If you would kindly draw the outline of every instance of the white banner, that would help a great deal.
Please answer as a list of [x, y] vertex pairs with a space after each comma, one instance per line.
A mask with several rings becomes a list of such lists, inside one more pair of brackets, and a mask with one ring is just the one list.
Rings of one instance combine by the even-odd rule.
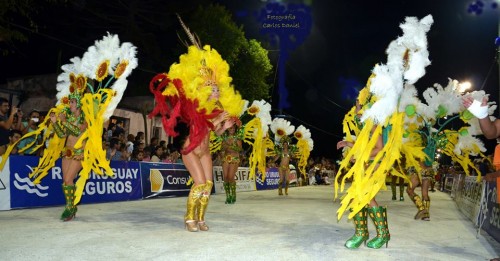
[[11, 209], [10, 198], [10, 165], [9, 167], [10, 160], [7, 160], [7, 161], [3, 169], [0, 173], [0, 210], [9, 210]]
[[477, 176], [468, 176], [460, 175], [458, 179], [456, 179], [460, 181], [454, 183], [455, 201], [457, 205], [461, 212], [465, 215], [477, 226], [478, 217], [480, 210], [481, 204], [480, 204], [483, 185], [481, 182], [477, 182]]
[[[249, 167], [239, 167], [235, 175], [236, 187], [236, 192], [247, 191], [255, 191], [256, 189], [255, 180], [249, 180]], [[221, 166], [214, 166], [213, 168], [214, 186], [216, 195], [220, 193], [225, 193], [223, 186], [223, 175]]]

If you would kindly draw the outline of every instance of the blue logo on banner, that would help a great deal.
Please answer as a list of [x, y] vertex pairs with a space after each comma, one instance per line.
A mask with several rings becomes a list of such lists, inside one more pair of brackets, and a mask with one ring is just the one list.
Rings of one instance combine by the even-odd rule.
[[[60, 205], [65, 204], [61, 186], [62, 182], [61, 160], [57, 161], [55, 166], [50, 170], [48, 174], [40, 183], [36, 185], [28, 178], [29, 174], [38, 163], [40, 157], [30, 156], [9, 156], [10, 164], [11, 208], [21, 208]], [[142, 194], [141, 188], [140, 171], [138, 162], [131, 162], [111, 161], [111, 167], [116, 175], [114, 177], [100, 176], [92, 173], [85, 186], [84, 193], [81, 203], [91, 203], [140, 199]]]
[[190, 188], [186, 185], [190, 177], [189, 173], [183, 164], [153, 163], [145, 162], [141, 162], [140, 166], [142, 175], [143, 193], [143, 197], [146, 198], [170, 196], [186, 196], [189, 194]]
[[256, 189], [259, 190], [266, 190], [277, 189], [278, 187], [279, 179], [279, 175], [278, 168], [267, 168], [266, 171], [266, 175], [265, 180], [262, 180], [262, 174], [257, 172], [255, 182], [256, 180]]
[[[485, 196], [487, 201], [486, 203], [487, 209], [484, 222], [482, 229], [492, 236], [497, 242], [500, 242], [500, 205], [497, 201], [497, 191], [496, 182], [486, 182], [486, 191], [487, 195]], [[481, 203], [483, 206], [484, 202]], [[481, 221], [483, 220], [478, 220]]]

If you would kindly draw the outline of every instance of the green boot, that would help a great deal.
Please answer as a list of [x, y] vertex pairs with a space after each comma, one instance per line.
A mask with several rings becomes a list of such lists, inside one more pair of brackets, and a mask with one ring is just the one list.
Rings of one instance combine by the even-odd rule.
[[363, 242], [364, 242], [366, 246], [366, 241], [369, 237], [369, 234], [367, 226], [367, 209], [368, 208], [364, 207], [353, 217], [353, 221], [355, 225], [355, 233], [351, 238], [346, 241], [345, 246], [346, 247], [350, 249], [355, 249], [359, 247]]
[[231, 202], [229, 203], [234, 204], [236, 200], [236, 182], [232, 182], [231, 184], [230, 182], [230, 186]]
[[66, 202], [66, 205], [64, 210], [61, 216], [61, 220], [65, 221], [69, 221], [73, 219], [76, 215], [77, 209], [78, 208], [74, 205], [76, 185], [64, 185], [63, 183], [62, 187]]
[[403, 185], [400, 185], [400, 201], [404, 201], [404, 195], [403, 197], [405, 188], [404, 182]]
[[396, 183], [395, 181], [391, 181], [391, 186], [392, 196], [392, 200], [396, 200], [397, 199], [396, 196]]
[[224, 182], [223, 185], [226, 195], [226, 199], [225, 204], [229, 204], [231, 203], [231, 199], [230, 184], [229, 182]]
[[372, 239], [367, 243], [367, 247], [377, 249], [381, 247], [385, 244], [387, 249], [387, 247], [390, 239], [390, 235], [388, 227], [386, 207], [368, 207], [368, 213], [370, 217], [373, 221], [376, 227], [377, 232], [377, 236]]

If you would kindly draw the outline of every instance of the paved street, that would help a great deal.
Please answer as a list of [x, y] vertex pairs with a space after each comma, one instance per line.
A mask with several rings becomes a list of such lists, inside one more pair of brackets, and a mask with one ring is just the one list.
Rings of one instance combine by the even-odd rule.
[[[290, 189], [290, 196], [278, 196], [276, 191], [239, 192], [236, 205], [224, 205], [225, 195], [213, 195], [206, 216], [210, 231], [192, 233], [185, 231], [183, 226], [186, 198], [168, 198], [112, 203], [80, 205], [76, 221], [62, 222], [58, 219], [63, 207], [58, 207], [0, 211], [0, 260], [7, 260], [420, 260], [487, 260], [500, 256], [500, 246], [483, 232], [476, 239], [476, 230], [471, 222], [461, 214], [448, 194], [440, 192], [431, 193], [431, 222], [414, 221], [415, 207], [407, 196], [404, 202], [392, 201], [390, 191], [382, 191], [378, 198], [379, 204], [387, 205], [391, 239], [388, 248], [370, 249], [363, 246], [355, 250], [346, 249], [343, 244], [354, 232], [353, 224], [345, 218], [337, 222], [335, 213], [340, 202], [333, 202], [333, 186], [308, 186]], [[376, 234], [373, 224], [369, 222], [371, 237]]]

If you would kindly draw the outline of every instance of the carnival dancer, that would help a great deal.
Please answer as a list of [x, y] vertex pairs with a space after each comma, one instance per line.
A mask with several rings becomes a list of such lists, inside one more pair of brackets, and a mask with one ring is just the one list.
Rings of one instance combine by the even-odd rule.
[[[274, 151], [275, 161], [279, 159], [278, 169], [280, 178], [278, 185], [278, 195], [283, 195], [283, 186], [285, 190], [285, 195], [288, 195], [290, 164], [290, 160], [294, 158], [298, 159], [298, 167], [301, 173], [305, 173], [305, 167], [310, 154], [313, 148], [313, 139], [312, 141], [310, 130], [301, 125], [295, 130], [295, 126], [291, 125], [289, 121], [282, 118], [274, 118], [271, 124], [271, 130], [274, 134]], [[291, 134], [297, 139], [297, 144], [292, 143]]]
[[[271, 105], [264, 100], [255, 100], [249, 108], [245, 109], [240, 117], [234, 119], [236, 125], [227, 130], [223, 135], [219, 136], [211, 131], [210, 148], [210, 152], [214, 153], [222, 149], [223, 157], [223, 173], [224, 181], [223, 186], [226, 193], [226, 204], [231, 204], [235, 202], [236, 198], [236, 184], [234, 177], [237, 171], [240, 158], [242, 151], [242, 144], [244, 143], [251, 146], [250, 155], [248, 156], [249, 162], [249, 179], [255, 179], [255, 175], [256, 171], [260, 172], [263, 180], [265, 179], [266, 163], [266, 158], [267, 152], [274, 149], [273, 142], [269, 142], [267, 134], [271, 120]], [[243, 108], [246, 108], [248, 102], [245, 101]]]
[[[455, 162], [459, 163], [467, 174], [472, 169], [479, 171], [469, 156], [478, 156], [486, 157], [481, 153], [486, 151], [483, 143], [476, 136], [481, 134], [477, 121], [471, 121], [475, 117], [462, 105], [462, 100], [469, 95], [482, 99], [485, 95], [484, 91], [479, 91], [468, 94], [463, 94], [464, 90], [458, 81], [449, 79], [448, 85], [444, 87], [438, 84], [426, 89], [423, 94], [426, 104], [416, 98], [413, 102], [408, 104], [406, 109], [408, 118], [412, 120], [407, 124], [406, 131], [407, 135], [412, 135], [422, 146], [426, 156], [417, 167], [411, 170], [411, 183], [406, 191], [418, 209], [414, 219], [430, 221], [430, 206], [429, 187], [436, 174], [435, 169], [438, 164], [435, 160], [438, 149], [441, 154], [448, 155]], [[453, 130], [452, 121], [459, 118], [465, 123], [459, 130]], [[415, 188], [418, 184], [422, 184], [422, 197], [415, 193]]]
[[[381, 188], [385, 188], [385, 180], [387, 175], [401, 156], [404, 128], [404, 118], [405, 112], [400, 107], [400, 100], [405, 83], [412, 84], [425, 74], [425, 67], [431, 63], [428, 58], [426, 34], [433, 22], [433, 18], [429, 15], [420, 20], [414, 17], [407, 17], [404, 23], [400, 25], [404, 34], [391, 42], [387, 50], [388, 58], [387, 64], [376, 65], [373, 70], [365, 88], [361, 90], [358, 96], [356, 105], [346, 115], [343, 122], [344, 127], [345, 139], [337, 144], [337, 148], [346, 148], [344, 157], [340, 164], [338, 173], [348, 170], [341, 180], [336, 177], [335, 190], [335, 198], [344, 188], [346, 179], [352, 178], [353, 182], [342, 199], [337, 218], [340, 219], [346, 210], [350, 210], [349, 218], [353, 218], [355, 225], [355, 234], [344, 244], [348, 248], [357, 248], [370, 237], [367, 224], [367, 216], [372, 219], [376, 227], [377, 235], [366, 244], [370, 248], [379, 248], [388, 244], [390, 237], [386, 208], [378, 205], [375, 199], [376, 195]], [[394, 175], [405, 177], [395, 172]]]
[[[210, 131], [212, 130], [219, 136], [234, 124], [234, 118], [241, 114], [244, 104], [243, 98], [233, 88], [229, 74], [229, 66], [221, 57], [216, 50], [207, 45], [202, 48], [193, 35], [179, 17], [182, 26], [188, 35], [192, 45], [188, 47], [188, 53], [181, 55], [180, 62], [172, 65], [168, 74], [160, 74], [151, 79], [150, 90], [154, 93], [157, 104], [150, 114], [150, 118], [160, 113], [165, 131], [170, 136], [176, 137], [181, 148], [182, 160], [190, 174], [193, 182], [187, 201], [187, 209], [184, 222], [187, 230], [191, 232], [205, 231], [209, 229], [205, 221], [205, 216], [213, 184], [212, 161], [209, 145]], [[180, 133], [175, 130], [183, 125], [185, 129], [184, 133]]]
[[243, 133], [240, 131], [236, 132], [237, 125], [235, 124], [225, 132], [222, 136], [223, 141], [222, 144], [222, 167], [224, 184], [223, 185], [226, 195], [226, 204], [234, 204], [236, 200], [236, 185], [235, 176], [239, 166], [240, 160], [240, 155], [243, 150], [242, 145]]
[[[23, 136], [20, 140], [31, 139], [34, 141], [19, 150], [21, 152], [29, 149], [36, 150], [49, 141], [48, 145], [38, 165], [29, 176], [34, 179], [35, 184], [39, 183], [48, 173], [59, 157], [63, 157], [62, 162], [63, 182], [62, 186], [66, 202], [66, 206], [61, 216], [62, 221], [72, 220], [76, 216], [77, 206], [83, 193], [84, 186], [92, 171], [101, 175], [105, 174], [112, 177], [113, 173], [105, 156], [105, 152], [102, 146], [102, 138], [104, 121], [108, 120], [121, 99], [127, 85], [127, 77], [137, 65], [136, 47], [129, 43], [123, 43], [121, 46], [117, 35], [109, 34], [89, 48], [82, 58], [76, 57], [70, 60], [73, 63], [62, 66], [63, 73], [58, 76], [57, 93], [58, 103], [48, 113], [49, 117], [39, 125], [38, 129]], [[8, 147], [8, 154], [17, 144]], [[2, 169], [6, 161], [1, 162]], [[35, 141], [42, 140], [39, 144]], [[74, 182], [78, 175], [78, 181]]]

